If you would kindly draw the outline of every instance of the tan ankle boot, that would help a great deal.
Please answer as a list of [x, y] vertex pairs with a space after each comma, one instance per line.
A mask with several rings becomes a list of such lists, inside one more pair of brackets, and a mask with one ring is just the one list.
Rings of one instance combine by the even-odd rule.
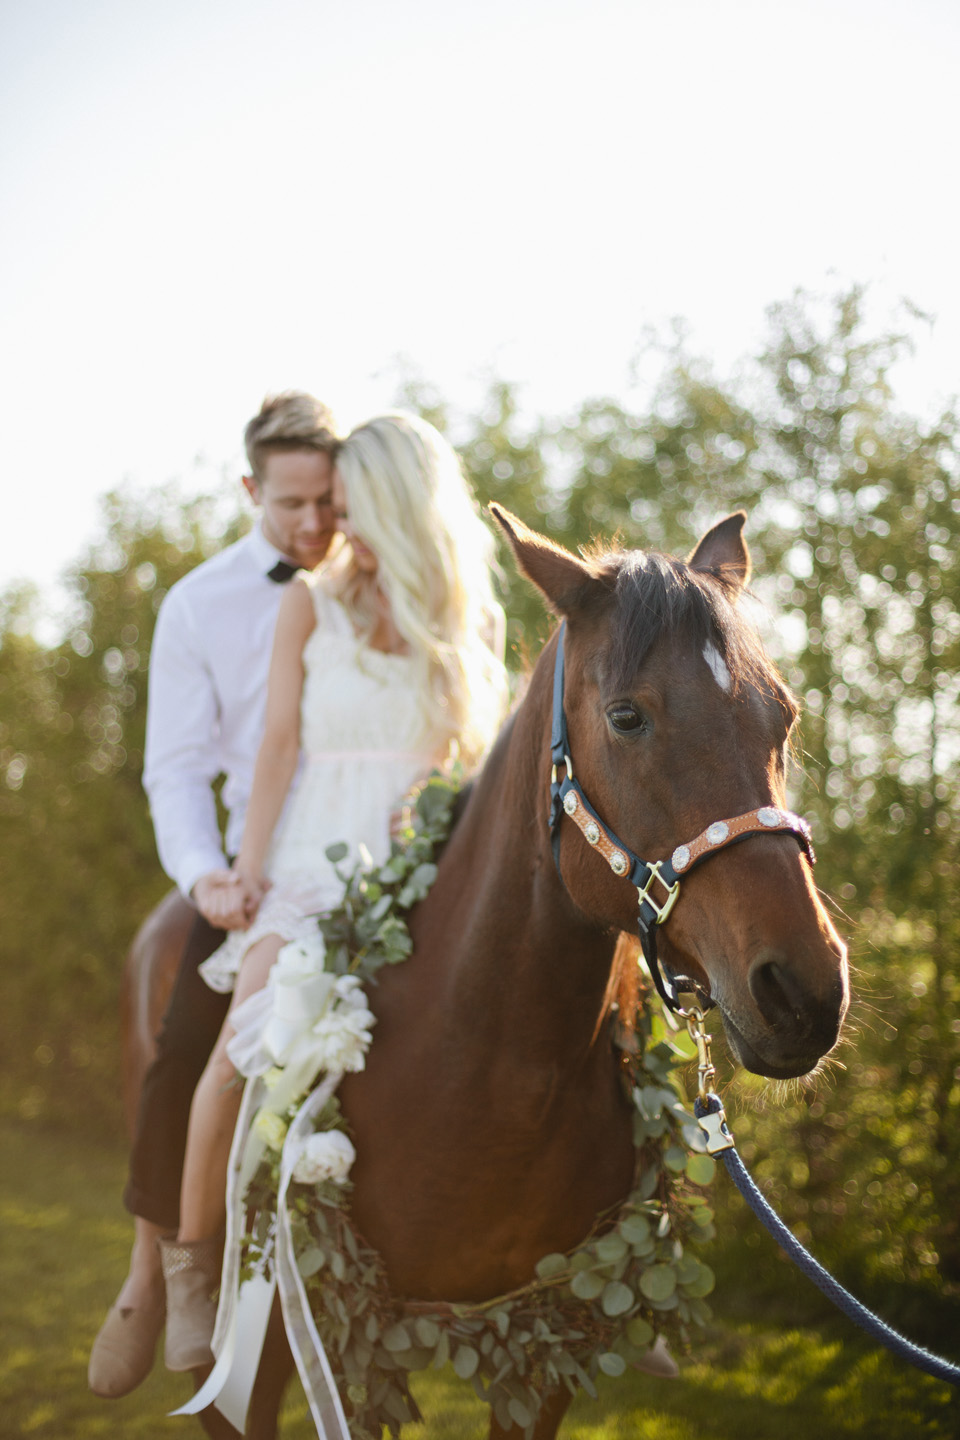
[[141, 1384], [152, 1368], [157, 1341], [163, 1328], [165, 1308], [163, 1294], [153, 1295], [140, 1308], [112, 1306], [94, 1342], [88, 1368], [88, 1384], [92, 1392], [104, 1398], [117, 1398], [127, 1395]]
[[214, 1359], [211, 1347], [217, 1309], [215, 1294], [220, 1278], [222, 1244], [218, 1238], [195, 1242], [159, 1241], [166, 1291], [166, 1323], [165, 1362], [168, 1369], [179, 1373], [212, 1364]]

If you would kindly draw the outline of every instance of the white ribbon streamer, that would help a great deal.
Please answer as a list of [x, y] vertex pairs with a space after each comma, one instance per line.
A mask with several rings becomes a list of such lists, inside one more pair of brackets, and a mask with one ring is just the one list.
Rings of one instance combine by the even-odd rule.
[[[171, 1413], [175, 1415], [193, 1415], [215, 1403], [220, 1410], [219, 1397], [227, 1389], [230, 1414], [224, 1416], [242, 1433], [270, 1311], [261, 1288], [239, 1285], [240, 1247], [244, 1224], [244, 1198], [246, 1190], [265, 1149], [264, 1143], [252, 1130], [253, 1117], [266, 1090], [261, 1080], [253, 1079], [246, 1083], [234, 1134], [228, 1166], [226, 1200], [226, 1232], [218, 1309], [212, 1345], [217, 1361], [205, 1383], [186, 1404]], [[233, 1374], [241, 1335], [245, 1357], [256, 1347], [256, 1318], [263, 1320], [258, 1347], [250, 1370], [241, 1372], [237, 1364], [236, 1376], [246, 1376], [248, 1381], [245, 1399]], [[255, 1314], [250, 1316], [245, 1308], [241, 1326], [240, 1307], [248, 1289]], [[271, 1281], [270, 1286], [270, 1303], [275, 1286]]]
[[[266, 989], [248, 998], [232, 1015], [237, 1032], [227, 1051], [247, 1076], [228, 1163], [226, 1195], [226, 1233], [219, 1302], [212, 1345], [217, 1360], [207, 1381], [175, 1415], [193, 1415], [213, 1404], [236, 1429], [243, 1433], [275, 1294], [278, 1287], [288, 1336], [320, 1440], [350, 1440], [343, 1409], [298, 1270], [285, 1200], [306, 1132], [341, 1082], [344, 1069], [362, 1069], [373, 1020], [358, 980], [323, 972], [323, 939], [318, 935], [309, 942], [294, 942], [281, 950]], [[282, 1116], [308, 1089], [318, 1072], [328, 1066], [323, 1082], [301, 1106], [284, 1138], [277, 1206], [275, 1280], [258, 1273], [240, 1285], [240, 1249], [245, 1227], [245, 1195], [267, 1146], [256, 1116], [263, 1110], [266, 1121]]]
[[350, 1440], [349, 1430], [332, 1371], [315, 1324], [297, 1264], [286, 1201], [287, 1191], [305, 1138], [312, 1132], [312, 1121], [336, 1091], [343, 1072], [331, 1072], [304, 1103], [291, 1124], [284, 1142], [277, 1207], [275, 1277], [269, 1281], [260, 1273], [239, 1284], [240, 1244], [244, 1230], [244, 1195], [266, 1147], [253, 1128], [253, 1119], [266, 1095], [262, 1080], [252, 1078], [246, 1085], [232, 1145], [227, 1182], [227, 1220], [221, 1289], [212, 1347], [218, 1360], [202, 1388], [172, 1415], [195, 1415], [212, 1405], [243, 1434], [275, 1293], [278, 1287], [288, 1339], [320, 1440]]
[[291, 1124], [283, 1149], [277, 1207], [278, 1222], [277, 1231], [276, 1274], [287, 1335], [317, 1432], [318, 1440], [350, 1440], [348, 1425], [330, 1365], [314, 1321], [311, 1308], [298, 1267], [286, 1202], [287, 1191], [306, 1135], [312, 1132], [312, 1120], [322, 1109], [339, 1084], [342, 1073], [329, 1074], [304, 1104]]
[[248, 1412], [276, 1293], [276, 1278], [257, 1273], [244, 1282], [237, 1303], [232, 1309], [228, 1344], [222, 1350], [208, 1384], [217, 1376], [217, 1391], [213, 1405], [242, 1436], [245, 1432]]

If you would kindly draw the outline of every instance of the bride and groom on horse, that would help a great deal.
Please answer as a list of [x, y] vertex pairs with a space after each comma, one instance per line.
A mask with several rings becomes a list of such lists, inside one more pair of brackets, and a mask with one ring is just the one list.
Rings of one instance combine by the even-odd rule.
[[[542, 1263], [566, 1257], [626, 1202], [641, 1163], [616, 1035], [636, 952], [622, 942], [639, 924], [661, 994], [691, 993], [720, 1012], [734, 1058], [758, 1075], [803, 1076], [835, 1044], [848, 1000], [846, 952], [815, 890], [807, 832], [786, 807], [787, 742], [798, 709], [738, 606], [751, 569], [740, 511], [712, 526], [685, 561], [639, 551], [593, 549], [578, 558], [492, 505], [520, 568], [562, 620], [475, 780], [439, 861], [429, 898], [410, 912], [411, 958], [383, 972], [370, 1003], [378, 1028], [363, 1073], [345, 1077], [340, 1096], [356, 1149], [350, 1215], [382, 1261], [393, 1295], [443, 1307], [525, 1292]], [[339, 442], [323, 406], [296, 394], [268, 402], [246, 432], [259, 527], [173, 587], [160, 610], [152, 657], [145, 775], [163, 866], [198, 910], [144, 1087], [126, 1199], [137, 1226], [130, 1272], [93, 1348], [89, 1384], [107, 1397], [128, 1393], [147, 1375], [166, 1315], [168, 1364], [188, 1370], [209, 1362], [226, 1160], [239, 1098], [233, 1074], [257, 1048], [261, 987], [280, 949], [337, 896], [324, 848], [341, 839], [385, 857], [392, 812], [407, 787], [456, 746], [469, 766], [491, 745], [503, 703], [502, 618], [490, 584], [492, 547], [451, 450], [430, 426], [409, 416], [382, 416]], [[639, 1287], [627, 1309], [651, 1332], [629, 1363], [649, 1369], [651, 1341], [671, 1303]], [[532, 1434], [554, 1440], [571, 1388], [550, 1380]], [[212, 784], [224, 772], [228, 825], [222, 854]], [[491, 1435], [530, 1430], [494, 1409]]]
[[[152, 1062], [142, 1082], [125, 1202], [136, 1224], [129, 1274], [94, 1343], [89, 1366], [89, 1387], [104, 1398], [126, 1395], [148, 1375], [165, 1324], [167, 1367], [181, 1372], [210, 1364], [220, 1266], [226, 1169], [241, 1094], [236, 1075], [264, 1023], [256, 998], [284, 944], [316, 932], [312, 917], [336, 900], [342, 887], [324, 850], [338, 841], [386, 859], [392, 817], [410, 786], [456, 753], [472, 766], [489, 746], [504, 716], [503, 619], [491, 585], [492, 545], [450, 446], [430, 425], [410, 415], [383, 415], [340, 439], [328, 409], [308, 394], [289, 392], [267, 399], [244, 433], [250, 473], [243, 481], [261, 516], [251, 532], [173, 585], [160, 608], [151, 655], [144, 778], [163, 868], [195, 909]], [[227, 822], [221, 843], [213, 785], [222, 773]]]

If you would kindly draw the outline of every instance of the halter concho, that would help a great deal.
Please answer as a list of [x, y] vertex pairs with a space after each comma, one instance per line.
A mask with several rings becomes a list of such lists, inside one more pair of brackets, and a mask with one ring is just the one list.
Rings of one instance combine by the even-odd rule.
[[[782, 833], [794, 836], [812, 866], [815, 860], [808, 823], [792, 812], [766, 805], [731, 819], [715, 821], [691, 841], [676, 847], [668, 860], [644, 862], [616, 837], [589, 803], [573, 773], [564, 703], [565, 621], [560, 624], [555, 661], [551, 741], [550, 828], [552, 849], [559, 874], [560, 821], [564, 814], [574, 821], [589, 844], [601, 854], [616, 876], [626, 877], [637, 888], [639, 900], [638, 927], [643, 953], [658, 992], [669, 1009], [681, 1011], [680, 993], [696, 993], [707, 1006], [712, 1003], [709, 996], [703, 996], [695, 982], [683, 976], [674, 976], [657, 956], [656, 929], [668, 919], [678, 899], [681, 879], [708, 858], [732, 844], [756, 834]], [[562, 767], [566, 771], [563, 780], [558, 777]]]

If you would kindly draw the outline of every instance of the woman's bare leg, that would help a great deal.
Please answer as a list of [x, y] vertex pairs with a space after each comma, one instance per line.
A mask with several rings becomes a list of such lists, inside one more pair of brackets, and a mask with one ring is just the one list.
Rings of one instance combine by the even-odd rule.
[[224, 1223], [226, 1176], [234, 1130], [242, 1093], [236, 1072], [226, 1052], [226, 1045], [235, 1033], [231, 1021], [233, 1010], [244, 1000], [263, 987], [279, 951], [286, 942], [281, 937], [272, 935], [260, 940], [247, 952], [237, 979], [231, 1008], [193, 1098], [188, 1129], [181, 1196], [179, 1242], [196, 1242], [216, 1235]]

